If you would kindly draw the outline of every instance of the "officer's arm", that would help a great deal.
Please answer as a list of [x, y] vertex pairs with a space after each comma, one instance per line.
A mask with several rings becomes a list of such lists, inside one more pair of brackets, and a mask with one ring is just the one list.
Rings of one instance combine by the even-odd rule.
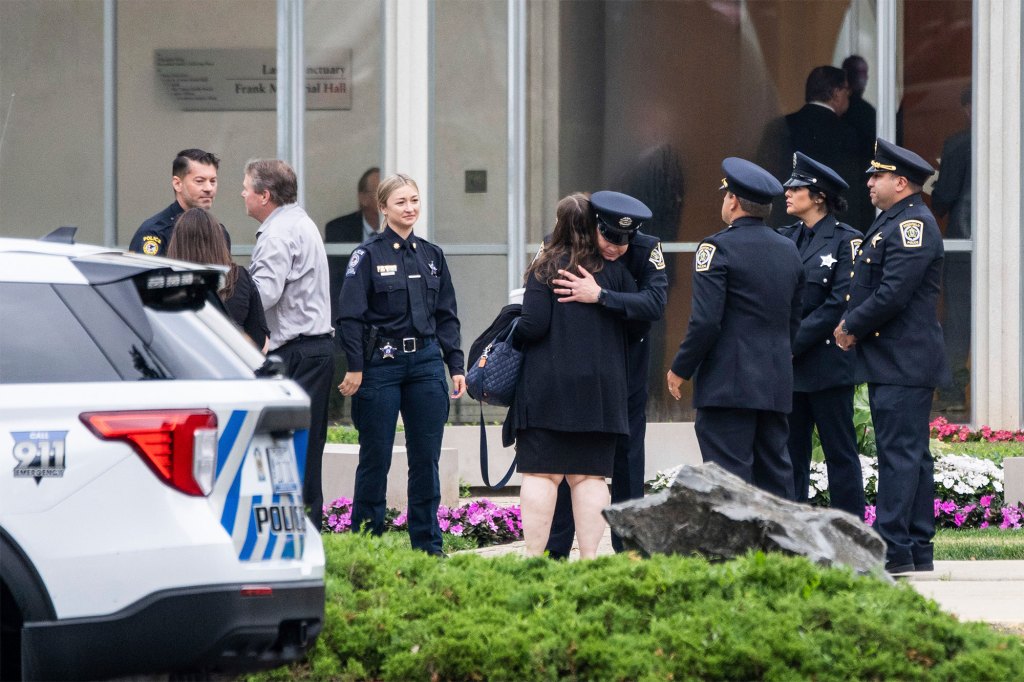
[[154, 234], [151, 230], [143, 230], [144, 226], [140, 226], [135, 233], [129, 245], [128, 250], [135, 253], [142, 253], [143, 236]]
[[346, 356], [349, 372], [362, 372], [364, 365], [364, 344], [363, 337], [366, 313], [368, 309], [368, 297], [372, 284], [370, 278], [372, 268], [370, 255], [363, 249], [357, 249], [350, 259], [339, 297], [339, 315], [336, 321], [341, 335], [341, 344]]
[[[847, 313], [845, 320], [849, 333], [858, 338], [864, 338], [871, 332], [877, 330], [903, 310], [919, 287], [936, 255], [936, 250], [925, 243], [918, 247], [905, 247], [897, 235], [888, 245], [880, 285], [865, 301]], [[928, 229], [923, 236], [924, 241], [939, 239], [937, 230]]]
[[[793, 356], [799, 356], [826, 339], [831, 339], [833, 331], [841, 319], [847, 306], [846, 297], [849, 292], [853, 265], [854, 247], [849, 239], [843, 239], [838, 261], [832, 276], [831, 288], [827, 299], [803, 319], [793, 345]], [[859, 232], [856, 238], [860, 238]]]
[[254, 249], [249, 270], [260, 294], [264, 309], [268, 310], [277, 304], [281, 297], [286, 283], [286, 278], [291, 266], [291, 254], [287, 244], [282, 238], [265, 237], [258, 241]]
[[435, 312], [435, 332], [442, 349], [446, 364], [452, 377], [465, 374], [464, 361], [464, 354], [461, 348], [461, 338], [460, 323], [458, 319], [456, 298], [448, 267], [444, 256], [440, 253], [440, 285]]
[[638, 291], [634, 293], [605, 290], [603, 305], [609, 310], [622, 314], [626, 319], [653, 322], [662, 318], [666, 304], [668, 283], [664, 260], [660, 242], [651, 249], [637, 284]]
[[[725, 253], [718, 252], [713, 255], [705, 270], [693, 272], [693, 305], [686, 336], [680, 346], [671, 367], [675, 374], [685, 379], [689, 379], [714, 345], [721, 331], [726, 299], [728, 268]], [[698, 249], [698, 267], [702, 267], [699, 261], [700, 248]]]

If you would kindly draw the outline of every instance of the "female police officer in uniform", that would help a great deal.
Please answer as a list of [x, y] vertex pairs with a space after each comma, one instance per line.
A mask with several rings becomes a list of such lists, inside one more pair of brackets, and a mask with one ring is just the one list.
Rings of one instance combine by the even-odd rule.
[[832, 332], [845, 310], [855, 255], [864, 237], [859, 231], [837, 220], [835, 213], [845, 210], [846, 202], [841, 193], [850, 187], [835, 171], [800, 152], [795, 152], [791, 177], [784, 183], [787, 213], [801, 220], [779, 231], [797, 244], [806, 277], [800, 326], [792, 346], [794, 379], [793, 404], [788, 418], [789, 432], [788, 446], [793, 466], [796, 500], [804, 503], [808, 500], [813, 428], [817, 425], [826, 463], [831, 506], [861, 517], [865, 506], [861, 468], [853, 419], [855, 357], [836, 346]]
[[360, 449], [352, 516], [353, 529], [366, 525], [375, 534], [383, 533], [387, 480], [399, 411], [404, 420], [409, 467], [408, 488], [410, 538], [412, 546], [431, 554], [442, 555], [442, 539], [436, 516], [440, 498], [438, 467], [443, 431], [449, 412], [448, 389], [443, 367], [446, 363], [455, 386], [450, 398], [457, 399], [465, 392], [464, 363], [454, 289], [442, 249], [412, 234], [420, 203], [417, 184], [408, 176], [396, 173], [379, 184], [377, 200], [385, 221], [384, 229], [364, 242], [350, 257], [341, 291], [338, 323], [349, 368], [338, 390], [345, 396], [353, 396], [352, 419], [359, 432]]

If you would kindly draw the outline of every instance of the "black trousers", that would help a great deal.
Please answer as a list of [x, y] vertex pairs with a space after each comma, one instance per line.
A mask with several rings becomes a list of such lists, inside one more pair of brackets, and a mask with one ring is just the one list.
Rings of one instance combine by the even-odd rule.
[[793, 467], [796, 502], [808, 501], [813, 430], [816, 424], [824, 454], [828, 477], [831, 507], [842, 510], [863, 518], [865, 506], [862, 474], [853, 419], [853, 401], [855, 386], [834, 387], [814, 392], [793, 392], [793, 408], [788, 418], [789, 429], [788, 448]]
[[309, 518], [317, 532], [321, 530], [323, 507], [322, 476], [323, 451], [326, 439], [329, 394], [333, 383], [333, 341], [326, 335], [322, 337], [298, 337], [271, 352], [281, 357], [285, 365], [286, 375], [300, 385], [310, 397], [311, 416], [307, 450], [303, 461], [302, 453], [296, 453], [300, 461], [300, 470], [304, 470], [303, 481], [303, 496], [305, 504], [309, 507]]
[[[628, 410], [630, 434], [619, 436], [617, 442], [611, 484], [611, 499], [613, 503], [644, 497], [646, 414], [647, 391], [646, 386], [629, 397]], [[563, 480], [558, 489], [558, 496], [546, 550], [552, 558], [566, 558], [571, 549], [575, 531], [571, 500], [571, 491], [567, 481]], [[623, 548], [621, 538], [612, 532], [612, 545], [615, 552], [621, 552]]]
[[788, 429], [787, 414], [780, 412], [737, 408], [709, 407], [696, 409], [695, 429], [704, 462], [713, 462], [747, 482], [785, 499], [794, 500], [793, 468], [787, 450]]
[[875, 384], [869, 384], [869, 398], [878, 451], [878, 486], [875, 527], [887, 544], [886, 563], [896, 565], [925, 565], [933, 562], [934, 517], [934, 465], [929, 446], [929, 419], [934, 392], [934, 388]]

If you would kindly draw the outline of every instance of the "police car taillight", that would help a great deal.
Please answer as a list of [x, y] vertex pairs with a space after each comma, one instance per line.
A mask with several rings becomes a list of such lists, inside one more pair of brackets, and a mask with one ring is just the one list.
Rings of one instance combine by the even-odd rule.
[[189, 410], [155, 410], [82, 413], [79, 418], [98, 437], [108, 440], [120, 440], [130, 444], [163, 482], [186, 494], [200, 496], [207, 495], [212, 489], [215, 472], [217, 441], [217, 415], [208, 409]]

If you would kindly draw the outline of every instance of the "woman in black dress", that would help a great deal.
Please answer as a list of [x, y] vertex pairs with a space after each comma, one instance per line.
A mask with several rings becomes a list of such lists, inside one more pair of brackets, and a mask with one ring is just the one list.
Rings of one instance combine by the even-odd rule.
[[176, 222], [168, 248], [167, 257], [202, 264], [224, 265], [230, 268], [218, 293], [230, 317], [263, 353], [267, 352], [269, 332], [259, 294], [247, 270], [239, 266], [232, 261], [223, 228], [211, 212], [201, 208], [191, 208], [180, 215]]
[[576, 193], [558, 203], [556, 225], [549, 242], [527, 270], [522, 315], [515, 330], [514, 343], [525, 345], [525, 360], [511, 416], [515, 427], [519, 470], [522, 475], [521, 498], [526, 551], [529, 556], [541, 555], [546, 545], [560, 481], [568, 480], [581, 558], [593, 558], [606, 525], [600, 511], [610, 500], [605, 478], [611, 476], [617, 435], [628, 433], [627, 404], [627, 328], [624, 320], [598, 305], [558, 302], [552, 283], [562, 269], [578, 274], [581, 268], [591, 273], [604, 289], [635, 292], [635, 283], [622, 263], [603, 260], [597, 245], [597, 224], [587, 195]]

